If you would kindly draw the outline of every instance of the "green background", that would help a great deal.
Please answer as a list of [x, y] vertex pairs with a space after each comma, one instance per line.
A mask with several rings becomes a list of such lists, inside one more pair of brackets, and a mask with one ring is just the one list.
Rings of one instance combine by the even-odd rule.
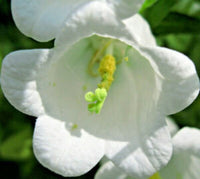
[[[141, 9], [140, 12], [149, 22], [159, 45], [171, 48], [179, 51], [185, 54], [191, 58], [195, 64], [199, 75], [200, 69], [200, 0], [147, 0]], [[5, 179], [13, 178], [18, 179], [30, 178], [33, 179], [46, 179], [64, 178], [51, 172], [40, 165], [35, 158], [32, 151], [32, 136], [35, 122], [35, 118], [23, 114], [12, 107], [4, 97], [0, 88], [0, 178]], [[46, 48], [53, 47], [53, 41], [46, 43], [39, 43], [23, 35], [16, 27], [11, 16], [10, 1], [4, 0], [0, 0], [0, 15], [1, 19], [0, 26], [0, 62], [9, 53], [15, 50], [38, 48]], [[180, 127], [189, 126], [200, 128], [200, 99], [198, 98], [193, 104], [183, 111], [173, 116], [172, 117]], [[91, 179], [99, 166], [98, 165], [87, 174], [76, 178], [85, 179]]]

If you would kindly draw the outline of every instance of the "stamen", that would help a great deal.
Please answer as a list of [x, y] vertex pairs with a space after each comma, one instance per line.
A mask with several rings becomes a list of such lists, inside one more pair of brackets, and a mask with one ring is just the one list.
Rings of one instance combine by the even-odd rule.
[[96, 73], [94, 73], [93, 70], [94, 64], [99, 61], [101, 57], [105, 50], [109, 47], [113, 40], [111, 40], [113, 39], [106, 41], [102, 47], [103, 48], [101, 48], [98, 50], [96, 52], [89, 63], [88, 67], [88, 71], [91, 76], [96, 77], [100, 74]]
[[87, 102], [91, 102], [92, 103], [88, 105], [88, 111], [93, 112], [100, 113], [104, 103], [107, 96], [107, 93], [114, 79], [113, 76], [116, 69], [116, 62], [115, 58], [111, 55], [106, 55], [101, 61], [98, 70], [102, 79], [100, 84], [98, 84], [98, 88], [95, 91], [95, 93], [91, 92], [86, 93], [85, 98], [85, 99]]
[[131, 46], [126, 46], [126, 48], [124, 49], [122, 54], [123, 58], [122, 58], [115, 63], [118, 65], [120, 64], [124, 61], [128, 62], [129, 58], [128, 57], [128, 53], [131, 48]]

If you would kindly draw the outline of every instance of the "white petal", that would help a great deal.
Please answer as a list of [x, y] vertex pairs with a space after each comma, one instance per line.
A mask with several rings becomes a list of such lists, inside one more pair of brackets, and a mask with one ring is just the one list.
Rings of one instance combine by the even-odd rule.
[[[125, 141], [107, 141], [106, 156], [112, 160], [114, 164], [124, 170], [126, 174], [138, 179], [142, 178], [149, 177], [158, 171], [159, 169], [167, 164], [171, 156], [172, 150], [172, 146], [170, 140], [170, 138], [167, 127], [162, 124], [162, 119], [151, 119], [150, 117], [146, 123], [143, 121], [144, 126], [136, 125], [129, 127], [133, 129], [131, 134], [129, 129], [126, 130], [129, 131], [129, 138]], [[121, 130], [120, 135], [124, 135], [125, 132]], [[157, 121], [156, 127], [155, 125], [155, 121]], [[153, 124], [155, 126], [148, 127]], [[135, 122], [139, 124], [139, 121]]]
[[40, 95], [37, 88], [37, 80], [49, 56], [49, 50], [43, 49], [45, 50], [29, 50], [17, 51], [7, 55], [3, 61], [1, 76], [1, 81], [2, 89], [5, 95], [8, 100], [14, 107], [23, 112], [30, 115], [37, 116], [43, 114], [44, 110]]
[[[91, 0], [46, 0], [12, 0], [12, 12], [14, 20], [18, 28], [26, 35], [35, 39], [39, 41], [48, 41], [55, 38], [65, 18], [70, 14], [71, 14], [78, 9], [80, 9], [85, 5], [87, 5], [94, 2]], [[139, 9], [144, 0], [106, 0], [108, 1], [102, 0], [97, 0], [103, 3], [114, 11], [119, 18], [125, 18], [132, 15], [136, 13]]]
[[68, 14], [73, 13], [73, 11], [84, 3], [89, 1], [91, 0], [76, 0], [76, 2], [73, 1], [75, 0], [12, 0], [12, 11], [13, 17], [18, 28], [26, 35], [35, 39], [39, 41], [47, 41], [52, 39], [55, 38], [56, 34], [59, 30], [59, 28]]
[[138, 12], [140, 8], [144, 1], [145, 0], [107, 0], [109, 3], [113, 3], [111, 4], [114, 8], [116, 13], [119, 17], [120, 18], [125, 18], [129, 17]]
[[191, 154], [196, 155], [198, 157], [200, 157], [200, 130], [198, 129], [186, 127], [182, 129], [174, 136], [173, 141], [174, 148], [175, 154], [181, 152], [187, 152]]
[[110, 161], [104, 164], [104, 165], [100, 167], [95, 176], [95, 179], [126, 179], [127, 177], [126, 173], [125, 173], [118, 168]]
[[83, 38], [86, 37], [90, 36], [94, 34], [101, 34], [101, 36], [108, 37], [116, 38], [123, 41], [123, 39], [134, 42], [135, 40], [133, 36], [126, 28], [126, 24], [119, 20], [112, 8], [109, 7], [106, 3], [102, 3], [94, 1], [94, 2], [87, 5], [80, 9], [76, 12], [71, 15], [65, 22], [65, 23], [57, 37], [55, 42], [56, 46], [60, 46], [61, 45], [65, 46], [69, 44], [73, 44]]
[[200, 131], [199, 129], [191, 128], [183, 128], [173, 137], [174, 152], [171, 160], [166, 167], [159, 172], [162, 178], [163, 179], [175, 178], [186, 179], [199, 179], [200, 173]]
[[34, 152], [37, 158], [41, 164], [53, 171], [61, 175], [66, 176], [78, 176], [83, 174], [87, 172], [97, 164], [104, 154], [104, 141], [93, 136], [88, 133], [83, 129], [79, 128], [79, 126], [76, 128], [69, 128], [67, 124], [63, 121], [62, 121], [45, 116], [42, 116], [37, 119], [34, 135], [33, 142]]
[[158, 105], [160, 107], [160, 111], [168, 115], [171, 114], [176, 113], [182, 110], [186, 107], [191, 104], [198, 95], [200, 86], [199, 81], [195, 67], [192, 61], [187, 57], [181, 53], [176, 51], [160, 47], [145, 47], [141, 49], [141, 53], [148, 58], [154, 69], [160, 77], [160, 80], [162, 84], [160, 88], [161, 93], [160, 98]]
[[156, 42], [154, 37], [151, 31], [149, 24], [147, 22], [141, 15], [137, 14], [123, 21], [125, 23], [128, 30], [134, 37], [137, 40], [138, 44], [145, 46], [156, 46]]
[[178, 126], [174, 121], [174, 120], [169, 117], [166, 117], [166, 120], [168, 128], [170, 132], [171, 136], [174, 136], [177, 132], [179, 128]]
[[128, 44], [132, 45], [136, 47], [139, 45], [147, 46], [155, 46], [156, 44], [155, 40], [150, 30], [150, 28], [146, 21], [138, 14], [135, 15], [130, 18], [123, 21], [120, 21], [111, 8], [104, 3], [94, 2], [80, 9], [65, 21], [65, 23], [57, 37], [55, 41], [55, 46], [62, 46], [65, 48], [69, 45], [73, 44], [83, 38], [91, 36], [95, 34], [105, 37], [109, 37], [115, 39], [117, 39]]

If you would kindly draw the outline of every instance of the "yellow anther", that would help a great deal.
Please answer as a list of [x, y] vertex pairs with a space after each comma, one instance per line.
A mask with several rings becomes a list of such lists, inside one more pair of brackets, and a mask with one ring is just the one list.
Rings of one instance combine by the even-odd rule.
[[101, 60], [99, 68], [99, 71], [102, 77], [105, 73], [107, 73], [110, 75], [113, 75], [116, 69], [115, 58], [111, 55], [107, 55]]
[[116, 69], [116, 62], [115, 58], [111, 55], [107, 55], [101, 60], [100, 65], [98, 70], [102, 78], [102, 80], [100, 84], [98, 84], [99, 89], [100, 88], [104, 88], [108, 91], [114, 79], [113, 76]]

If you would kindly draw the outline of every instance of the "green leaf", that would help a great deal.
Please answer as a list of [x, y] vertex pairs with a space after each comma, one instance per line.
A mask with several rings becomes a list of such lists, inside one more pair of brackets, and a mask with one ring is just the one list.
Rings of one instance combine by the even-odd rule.
[[34, 178], [32, 176], [32, 174], [34, 170], [34, 168], [36, 164], [36, 158], [35, 160], [34, 156], [29, 159], [25, 161], [21, 162], [20, 163], [19, 167], [20, 171], [20, 179]]
[[148, 8], [144, 11], [141, 13], [146, 20], [150, 23], [151, 27], [155, 27], [159, 25], [163, 19], [167, 16], [171, 9], [177, 2], [177, 0], [158, 0], [154, 5]]
[[146, 0], [143, 4], [140, 10], [140, 14], [141, 13], [147, 9], [147, 8], [151, 7], [154, 3], [158, 1], [159, 0]]
[[32, 136], [31, 134], [32, 132], [30, 128], [27, 128], [22, 131], [16, 134], [11, 136], [5, 140], [5, 141], [1, 143], [0, 148], [0, 157], [6, 160], [24, 160], [32, 156], [32, 148], [31, 150], [32, 142]]
[[192, 0], [183, 0], [179, 1], [173, 8], [172, 11], [175, 12], [176, 12], [190, 16], [195, 17], [199, 19], [200, 19], [200, 1]]
[[161, 36], [157, 37], [157, 40], [159, 40], [161, 46], [166, 46], [170, 48], [170, 49], [174, 49], [181, 52], [186, 53], [189, 48], [191, 48], [192, 38], [193, 40], [193, 35], [189, 34], [168, 34], [170, 35]]
[[153, 29], [154, 34], [159, 35], [174, 33], [188, 33], [192, 34], [196, 33], [199, 34], [200, 24], [200, 20], [195, 18], [180, 14], [176, 13], [171, 13], [166, 17], [158, 27], [154, 28]]

